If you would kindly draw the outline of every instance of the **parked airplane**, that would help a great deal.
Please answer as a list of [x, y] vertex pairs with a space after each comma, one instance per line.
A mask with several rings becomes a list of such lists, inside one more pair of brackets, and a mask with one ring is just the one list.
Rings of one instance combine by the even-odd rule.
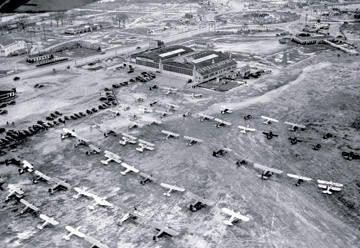
[[172, 132], [164, 130], [161, 130], [161, 134], [162, 133], [166, 135], [166, 139], [173, 138], [178, 138], [180, 135], [177, 133]]
[[101, 149], [92, 144], [89, 144], [90, 151], [86, 151], [86, 153], [87, 155], [98, 154], [101, 152]]
[[160, 117], [165, 117], [169, 115], [169, 113], [164, 111], [159, 110], [155, 110], [154, 112], [159, 114], [162, 116]]
[[242, 215], [239, 213], [233, 211], [227, 208], [222, 208], [222, 212], [228, 215], [230, 215], [230, 219], [223, 221], [224, 224], [231, 226], [235, 221], [240, 220], [246, 222], [247, 222], [251, 219], [249, 217]]
[[73, 190], [78, 193], [72, 196], [74, 197], [72, 198], [77, 199], [81, 197], [81, 196], [85, 196], [91, 198], [92, 198], [94, 194], [87, 191], [87, 189], [85, 186], [84, 188], [74, 187], [75, 188]]
[[143, 172], [141, 172], [138, 174], [142, 177], [142, 181], [141, 179], [140, 184], [145, 185], [147, 183], [154, 182], [157, 180], [151, 175], [149, 175]]
[[308, 177], [300, 176], [293, 174], [287, 174], [288, 177], [295, 179], [297, 179], [297, 181], [295, 185], [295, 186], [299, 186], [302, 182], [309, 181], [313, 180], [312, 179]]
[[26, 212], [35, 212], [35, 213], [39, 212], [39, 208], [34, 205], [23, 199], [20, 199], [20, 203], [24, 205], [25, 206], [20, 212], [20, 214], [24, 214]]
[[190, 204], [189, 209], [190, 211], [195, 212], [196, 212], [202, 209], [203, 208], [210, 206], [213, 206], [214, 203], [208, 200], [196, 195], [191, 193], [190, 196], [191, 198], [195, 200], [193, 203], [194, 204]]
[[179, 234], [179, 233], [173, 229], [169, 227], [165, 227], [161, 225], [157, 225], [155, 228], [158, 232], [157, 234], [153, 236], [153, 240], [156, 241], [160, 238], [165, 236], [169, 236], [171, 237], [180, 235]]
[[277, 123], [279, 122], [279, 120], [272, 118], [264, 116], [261, 116], [262, 119], [265, 119], [265, 123], [264, 121], [263, 123], [268, 125], [274, 123], [272, 122]]
[[258, 169], [263, 171], [261, 175], [259, 175], [260, 178], [264, 180], [266, 180], [270, 178], [273, 174], [279, 174], [279, 175], [283, 173], [283, 171], [276, 169], [265, 166], [255, 163], [254, 164], [254, 168]]
[[184, 139], [189, 142], [187, 144], [188, 146], [192, 146], [194, 144], [198, 143], [202, 143], [203, 141], [203, 140], [189, 136], [184, 136]]
[[34, 170], [34, 168], [32, 164], [25, 160], [24, 160], [20, 163], [22, 163], [22, 168], [19, 168], [18, 170], [19, 174], [24, 174], [22, 173], [27, 172], [32, 173]]
[[214, 120], [215, 118], [215, 117], [208, 115], [200, 113], [199, 115], [200, 117], [200, 121], [210, 120]]
[[267, 132], [263, 132], [263, 133], [268, 140], [270, 140], [274, 137], [278, 137], [278, 135], [273, 133], [274, 132], [271, 131]]
[[109, 248], [108, 246], [104, 244], [92, 237], [88, 235], [87, 235], [83, 238], [92, 245], [91, 246], [90, 248]]
[[137, 138], [133, 136], [128, 134], [122, 133], [122, 137], [120, 141], [118, 142], [122, 145], [125, 146], [127, 144], [136, 144], [137, 142]]
[[170, 111], [174, 111], [180, 108], [178, 105], [173, 104], [169, 103], [165, 103], [165, 105], [168, 109]]
[[139, 139], [138, 141], [139, 143], [139, 147], [136, 148], [137, 151], [142, 152], [146, 149], [152, 151], [153, 151], [155, 147], [154, 148], [155, 144]]
[[52, 178], [52, 182], [56, 184], [52, 186], [48, 190], [50, 194], [54, 194], [56, 192], [54, 191], [67, 190], [71, 188], [71, 185], [67, 183], [66, 182], [56, 178]]
[[59, 224], [59, 222], [53, 218], [51, 217], [49, 217], [43, 214], [40, 214], [40, 219], [41, 219], [45, 222], [42, 224], [40, 224], [36, 227], [41, 230], [46, 226], [50, 224], [54, 226]]
[[184, 192], [185, 190], [185, 189], [174, 185], [164, 184], [166, 183], [161, 183], [160, 186], [166, 189], [168, 189], [168, 192], [164, 193], [164, 195], [170, 197], [171, 192], [174, 191]]
[[337, 192], [342, 190], [343, 184], [337, 183], [331, 181], [317, 180], [318, 186], [321, 189], [325, 189], [322, 193], [330, 195], [334, 192], [331, 191], [333, 191]]
[[233, 111], [229, 108], [225, 107], [221, 107], [221, 114], [231, 114]]
[[305, 128], [307, 127], [303, 125], [290, 122], [286, 122], [288, 121], [284, 122], [284, 124], [292, 126], [289, 128], [289, 130], [294, 132], [298, 130], [298, 129], [303, 130], [307, 129]]
[[117, 110], [111, 109], [107, 109], [108, 111], [114, 113], [114, 117], [122, 115], [121, 114], [119, 110]]
[[105, 165], [106, 165], [110, 164], [108, 163], [113, 161], [120, 164], [122, 161], [121, 162], [121, 158], [120, 156], [109, 151], [105, 150], [104, 152], [104, 156], [108, 159], [104, 160], [101, 160], [101, 163]]
[[128, 212], [119, 220], [118, 224], [121, 225], [125, 222], [131, 220], [137, 220], [137, 219], [142, 217], [140, 213], [139, 212], [135, 210], [135, 211]]
[[222, 127], [229, 126], [233, 125], [229, 122], [227, 122], [223, 120], [217, 118], [213, 119], [217, 122], [216, 126], [217, 128]]
[[15, 198], [20, 199], [24, 196], [24, 191], [19, 187], [15, 185], [11, 184], [8, 185], [9, 193], [5, 199], [5, 202], [9, 201], [11, 198]]
[[74, 137], [77, 137], [77, 135], [74, 130], [66, 129], [68, 128], [63, 128], [63, 132], [64, 132], [61, 137], [62, 139]]
[[137, 173], [140, 171], [134, 167], [129, 165], [129, 164], [122, 162], [120, 165], [125, 168], [127, 168], [124, 171], [120, 172], [124, 177], [128, 172], [132, 172]]
[[34, 172], [35, 178], [31, 181], [35, 184], [36, 184], [40, 181], [46, 182], [50, 183], [53, 179], [50, 177], [37, 170], [35, 170]]
[[178, 90], [177, 88], [163, 87], [159, 87], [167, 92], [164, 93], [167, 95], [171, 94], [175, 94]]
[[162, 123], [162, 121], [154, 119], [154, 120], [149, 121], [148, 125], [147, 123], [148, 126], [155, 125], [161, 125]]
[[100, 197], [94, 194], [92, 195], [94, 196], [92, 196], [95, 202], [95, 204], [91, 206], [89, 206], [89, 209], [95, 209], [96, 206], [110, 207], [111, 208], [113, 207], [113, 203], [112, 205], [111, 203], [107, 201], [105, 197]]
[[74, 235], [79, 237], [80, 238], [85, 238], [86, 234], [85, 234], [81, 232], [80, 231], [81, 226], [80, 228], [80, 226], [76, 228], [74, 228], [70, 226], [65, 226], [65, 228], [69, 233], [63, 236], [63, 239], [68, 240], [70, 240], [71, 236], [73, 236]]
[[242, 130], [239, 132], [246, 134], [244, 133], [250, 132], [254, 132], [257, 130], [254, 128], [250, 128], [248, 125], [247, 127], [239, 125], [238, 128]]
[[191, 93], [193, 94], [184, 94], [182, 95], [187, 96], [193, 98], [202, 98], [203, 96], [203, 94], [195, 93]]

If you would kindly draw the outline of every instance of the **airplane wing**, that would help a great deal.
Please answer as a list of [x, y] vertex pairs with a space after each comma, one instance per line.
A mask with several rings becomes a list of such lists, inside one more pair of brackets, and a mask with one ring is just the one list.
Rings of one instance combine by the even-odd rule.
[[311, 181], [312, 179], [308, 177], [300, 176], [293, 174], [289, 174], [288, 172], [287, 176], [291, 178], [304, 180], [305, 181]]
[[40, 214], [39, 217], [46, 222], [51, 224], [54, 225], [58, 225], [59, 223], [58, 221], [51, 217], [49, 217], [43, 214]]
[[243, 221], [247, 222], [251, 219], [249, 217], [242, 215], [227, 208], [222, 208], [222, 212], [238, 219]]
[[194, 141], [201, 143], [204, 142], [200, 139], [188, 136], [184, 136], [184, 138], [185, 140]]
[[173, 190], [183, 192], [185, 191], [185, 189], [177, 186], [164, 183], [159, 184], [164, 188]]
[[80, 227], [76, 228], [76, 229], [70, 226], [65, 226], [65, 229], [72, 234], [73, 234], [81, 238], [85, 238], [86, 235], [83, 233], [79, 231]]
[[109, 248], [108, 246], [104, 244], [92, 237], [88, 235], [87, 235], [83, 238], [87, 241], [92, 244], [92, 247], [103, 248]]
[[285, 123], [284, 121], [284, 124], [289, 125], [293, 127], [298, 127], [299, 128], [306, 129], [306, 126], [299, 124], [294, 123], [286, 121]]
[[27, 201], [23, 199], [20, 199], [20, 204], [21, 202], [24, 206], [25, 204], [25, 207], [29, 208], [36, 212], [40, 211], [39, 210], [39, 208]]
[[164, 130], [161, 130], [161, 134], [162, 133], [169, 136], [174, 137], [176, 138], [180, 136], [178, 133], [176, 133]]
[[337, 183], [329, 181], [322, 180], [318, 180], [316, 181], [320, 184], [332, 185], [336, 187], [343, 187], [344, 185], [340, 183]]
[[254, 168], [259, 169], [263, 171], [268, 171], [272, 172], [276, 174], [281, 174], [284, 172], [281, 170], [277, 170], [279, 169], [272, 168], [256, 163], [254, 163]]
[[229, 126], [231, 126], [231, 123], [217, 118], [214, 119], [214, 120], [219, 123]]
[[120, 165], [125, 168], [126, 168], [126, 171], [131, 171], [135, 173], [138, 173], [139, 171], [138, 169], [126, 163], [122, 162]]

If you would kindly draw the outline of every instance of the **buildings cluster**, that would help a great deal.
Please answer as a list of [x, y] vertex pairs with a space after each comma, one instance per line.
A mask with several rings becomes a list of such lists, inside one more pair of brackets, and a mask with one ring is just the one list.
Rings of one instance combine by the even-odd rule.
[[26, 53], [28, 49], [27, 43], [23, 40], [16, 40], [8, 39], [10, 40], [2, 39], [1, 43], [0, 44], [0, 58], [1, 56], [6, 57], [13, 56]]

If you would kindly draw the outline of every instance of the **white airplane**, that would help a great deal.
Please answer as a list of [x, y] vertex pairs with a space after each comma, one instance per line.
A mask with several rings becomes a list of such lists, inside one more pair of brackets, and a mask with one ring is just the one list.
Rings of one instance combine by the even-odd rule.
[[61, 137], [63, 139], [73, 137], [77, 137], [77, 135], [74, 130], [71, 130], [67, 128], [63, 128], [63, 133]]
[[247, 222], [251, 219], [249, 217], [242, 215], [227, 208], [222, 208], [222, 212], [228, 215], [230, 215], [230, 219], [223, 221], [223, 223], [230, 226], [234, 224], [232, 223], [237, 220], [241, 220], [242, 221]]
[[66, 182], [56, 178], [52, 178], [52, 182], [56, 184], [54, 185], [53, 186], [49, 188], [49, 193], [52, 194], [56, 191], [63, 190], [67, 190], [71, 188], [71, 185], [67, 183]]
[[141, 172], [138, 174], [142, 177], [142, 181], [141, 179], [140, 184], [144, 185], [149, 182], [154, 182], [157, 180], [151, 175], [149, 175], [143, 172]]
[[120, 165], [125, 168], [127, 168], [124, 171], [120, 172], [124, 177], [127, 173], [131, 172], [138, 173], [139, 171], [139, 170], [132, 166], [126, 163], [122, 162]]
[[175, 94], [178, 90], [177, 88], [163, 87], [159, 87], [167, 92], [164, 93], [167, 95], [171, 94]]
[[184, 192], [185, 190], [185, 189], [174, 185], [164, 184], [166, 183], [161, 183], [160, 186], [166, 189], [168, 189], [168, 192], [164, 193], [164, 195], [170, 197], [171, 192], [174, 191]]
[[43, 214], [40, 214], [40, 219], [41, 219], [45, 222], [42, 224], [40, 224], [36, 227], [41, 230], [46, 226], [49, 224], [50, 224], [54, 226], [59, 224], [59, 222], [53, 218], [51, 217], [49, 217]]
[[40, 181], [51, 183], [49, 182], [53, 181], [53, 178], [50, 177], [37, 170], [35, 170], [34, 172], [34, 176], [35, 175], [37, 176], [32, 180], [34, 184], [36, 184]]
[[149, 108], [145, 107], [140, 107], [139, 110], [144, 113], [149, 113], [153, 112], [153, 110]]
[[76, 199], [81, 198], [79, 197], [83, 196], [87, 197], [92, 198], [94, 194], [87, 191], [87, 189], [85, 186], [84, 188], [74, 187], [75, 188], [73, 190], [78, 193], [72, 196], [74, 197], [72, 198]]
[[273, 174], [279, 174], [279, 175], [283, 173], [283, 171], [276, 169], [265, 166], [255, 163], [254, 164], [254, 168], [258, 169], [263, 171], [264, 172], [260, 175], [259, 176], [261, 179], [266, 180], [270, 178]]
[[160, 114], [162, 116], [160, 117], [165, 117], [169, 115], [169, 113], [164, 111], [159, 110], [155, 110], [155, 112]]
[[223, 120], [217, 118], [213, 119], [217, 122], [216, 126], [217, 128], [222, 127], [229, 126], [233, 125], [229, 122], [227, 122]]
[[161, 130], [161, 134], [162, 133], [166, 135], [166, 138], [164, 139], [174, 138], [178, 138], [180, 135], [177, 133], [172, 132], [164, 130]]
[[306, 128], [306, 126], [299, 124], [294, 123], [286, 121], [285, 123], [284, 121], [284, 124], [292, 126], [289, 128], [289, 130], [294, 132], [298, 130], [298, 129], [305, 130]]
[[20, 199], [20, 203], [24, 205], [25, 207], [19, 212], [22, 214], [23, 214], [28, 211], [31, 211], [36, 213], [39, 212], [39, 208], [34, 205], [23, 199]]
[[138, 127], [139, 125], [139, 124], [135, 122], [131, 122], [128, 127], [128, 129], [133, 129]]
[[107, 109], [108, 111], [114, 113], [114, 116], [120, 116], [121, 114], [119, 110], [109, 109]]
[[119, 225], [121, 225], [125, 222], [129, 220], [135, 220], [139, 218], [143, 217], [139, 212], [135, 210], [136, 211], [129, 212], [124, 215], [119, 221]]
[[200, 117], [200, 121], [210, 120], [214, 120], [215, 118], [215, 117], [208, 115], [200, 113], [199, 115]]
[[154, 146], [156, 146], [152, 143], [139, 139], [138, 142], [139, 140], [139, 147], [136, 148], [137, 151], [142, 152], [146, 149], [152, 151], [154, 150]]
[[161, 125], [162, 123], [162, 121], [158, 120], [154, 119], [156, 120], [152, 120], [147, 124], [148, 126], [155, 125]]
[[137, 142], [137, 138], [131, 135], [123, 133], [122, 136], [121, 141], [120, 139], [119, 144], [123, 145], [124, 146], [129, 143], [130, 144], [136, 144]]
[[86, 154], [88, 155], [95, 154], [99, 154], [101, 151], [101, 149], [92, 144], [89, 144], [90, 151], [87, 151]]
[[89, 206], [89, 209], [95, 209], [96, 206], [110, 207], [111, 208], [113, 207], [113, 203], [112, 205], [111, 203], [107, 201], [105, 197], [100, 197], [94, 194], [92, 195], [94, 196], [92, 196], [95, 202], [95, 204], [91, 206]]
[[174, 237], [172, 236], [177, 236], [180, 234], [177, 231], [169, 227], [163, 227], [162, 225], [158, 225], [154, 228], [159, 232], [157, 234], [153, 236], [153, 240], [155, 241], [162, 237], [167, 236]]
[[23, 197], [24, 193], [24, 191], [19, 187], [15, 185], [11, 184], [9, 184], [8, 187], [9, 193], [5, 199], [5, 202], [9, 201], [12, 197], [15, 197], [19, 199]]
[[113, 161], [120, 164], [122, 161], [121, 162], [121, 158], [120, 156], [109, 151], [105, 150], [104, 152], [104, 156], [108, 159], [104, 160], [101, 160], [101, 163], [105, 165], [106, 165], [110, 164], [108, 163]]
[[321, 189], [325, 189], [322, 193], [330, 195], [332, 194], [332, 190], [333, 191], [337, 192], [342, 190], [343, 184], [337, 183], [331, 181], [317, 180], [318, 186]]
[[34, 168], [32, 164], [25, 160], [23, 160], [22, 163], [22, 168], [21, 168], [17, 171], [19, 171], [19, 174], [23, 174], [24, 172], [28, 172], [30, 173], [34, 171]]
[[248, 125], [247, 127], [239, 125], [238, 128], [242, 130], [239, 132], [246, 134], [248, 132], [254, 132], [257, 130], [254, 128], [250, 128]]
[[202, 143], [203, 141], [203, 140], [189, 136], [184, 136], [184, 139], [188, 141], [187, 145], [190, 146], [197, 143]]
[[91, 248], [109, 248], [108, 246], [104, 244], [92, 237], [88, 235], [87, 235], [83, 238], [91, 244]]
[[262, 119], [265, 119], [265, 123], [264, 121], [263, 123], [268, 125], [274, 122], [274, 123], [278, 123], [279, 121], [279, 120], [272, 118], [264, 116], [261, 116]]
[[70, 240], [71, 236], [73, 236], [74, 235], [79, 237], [80, 238], [85, 238], [86, 234], [85, 234], [81, 232], [80, 231], [81, 226], [80, 228], [80, 226], [76, 228], [74, 228], [70, 226], [65, 226], [65, 228], [69, 233], [63, 236], [63, 239], [68, 240]]
[[233, 111], [229, 108], [225, 107], [221, 107], [221, 114], [231, 114]]
[[173, 104], [169, 103], [165, 103], [165, 105], [168, 109], [170, 111], [174, 111], [180, 108], [178, 105]]
[[187, 96], [193, 98], [202, 98], [203, 96], [203, 94], [195, 93], [191, 93], [193, 94], [184, 94], [182, 95]]
[[289, 174], [288, 172], [287, 176], [294, 179], [297, 179], [297, 181], [295, 185], [298, 186], [303, 182], [308, 181], [312, 181], [312, 179], [308, 177], [301, 176], [293, 174]]

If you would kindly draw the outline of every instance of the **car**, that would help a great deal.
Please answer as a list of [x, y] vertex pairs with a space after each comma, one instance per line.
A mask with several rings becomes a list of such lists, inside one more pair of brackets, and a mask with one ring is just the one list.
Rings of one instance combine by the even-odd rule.
[[20, 79], [20, 77], [16, 76], [12, 79], [15, 81], [21, 80]]
[[137, 49], [137, 50], [142, 48], [139, 46], [135, 48]]
[[112, 87], [115, 88], [119, 88], [121, 86], [118, 84], [113, 84]]

